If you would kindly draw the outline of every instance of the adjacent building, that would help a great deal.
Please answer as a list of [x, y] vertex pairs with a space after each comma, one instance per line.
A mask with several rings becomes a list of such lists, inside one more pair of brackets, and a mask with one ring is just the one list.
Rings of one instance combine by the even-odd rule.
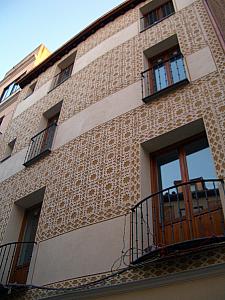
[[[0, 84], [0, 139], [2, 139], [12, 118], [15, 109], [19, 101], [19, 94], [21, 90], [17, 81], [28, 72], [35, 67], [51, 54], [49, 51], [43, 44], [41, 44], [21, 61], [6, 73]], [[6, 145], [3, 143], [1, 143], [1, 160], [7, 159], [12, 153], [15, 142], [15, 138]], [[28, 96], [32, 94], [35, 88], [35, 85], [33, 85], [26, 96]]]
[[[0, 260], [1, 293], [8, 299], [104, 299], [108, 300], [171, 299], [225, 299], [225, 228], [224, 224], [225, 202], [224, 184], [225, 170], [225, 99], [224, 80], [223, 1], [189, 0], [128, 0], [101, 17], [74, 37], [36, 66], [16, 81], [21, 89], [8, 125], [5, 129], [1, 141], [0, 188], [0, 235], [1, 239]], [[4, 160], [6, 150], [11, 141], [15, 141], [10, 157]]]

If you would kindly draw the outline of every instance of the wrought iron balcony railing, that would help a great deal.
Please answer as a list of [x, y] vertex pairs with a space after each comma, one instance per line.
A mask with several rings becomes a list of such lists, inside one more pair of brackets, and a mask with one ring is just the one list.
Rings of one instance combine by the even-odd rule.
[[36, 242], [11, 242], [13, 243], [9, 243], [2, 245], [0, 245], [0, 286], [6, 286], [10, 283], [16, 282], [19, 283], [19, 276], [25, 271], [21, 272], [22, 267], [23, 269], [25, 266], [27, 270], [26, 275], [27, 275], [29, 269], [29, 265], [31, 260], [34, 244], [36, 244]]
[[45, 129], [43, 130], [33, 137], [31, 139], [30, 145], [29, 145], [25, 159], [24, 165], [27, 166], [31, 165], [33, 163], [46, 155], [51, 152], [51, 149], [55, 132], [57, 124], [53, 123]]
[[175, 250], [189, 250], [202, 245], [213, 243], [217, 241], [225, 240], [225, 234], [224, 217], [222, 208], [221, 199], [225, 196], [224, 189], [224, 181], [215, 179], [207, 180], [192, 180], [188, 182], [178, 184], [153, 194], [140, 202], [131, 209], [131, 262], [136, 263], [159, 255], [162, 250], [167, 253], [171, 253]]
[[141, 73], [142, 89], [142, 100], [145, 102], [152, 100], [161, 94], [165, 92], [173, 89], [189, 82], [187, 78], [186, 73], [183, 57], [181, 53], [179, 53], [168, 60], [162, 61], [164, 60], [160, 59], [155, 63], [153, 67]]
[[147, 15], [140, 18], [140, 30], [141, 32], [157, 24], [174, 14], [174, 12], [170, 12], [169, 14], [161, 18], [153, 20], [151, 20], [150, 15], [150, 14]]
[[171, 0], [163, 4], [162, 4], [154, 9], [151, 10], [141, 18], [141, 22], [140, 27], [141, 31], [146, 29], [162, 21], [166, 18], [170, 16], [175, 13], [173, 4]]
[[59, 73], [54, 77], [51, 89], [50, 91], [52, 90], [61, 84], [68, 79], [71, 75], [74, 63], [73, 65], [73, 63], [67, 67], [66, 68], [61, 70], [60, 73]]

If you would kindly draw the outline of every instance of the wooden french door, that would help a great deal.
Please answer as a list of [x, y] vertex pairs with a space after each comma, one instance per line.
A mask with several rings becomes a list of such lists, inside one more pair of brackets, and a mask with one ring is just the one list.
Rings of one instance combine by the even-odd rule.
[[38, 224], [41, 209], [41, 205], [35, 205], [35, 206], [25, 211], [24, 219], [23, 220], [19, 237], [19, 242], [23, 242], [17, 246], [14, 263], [13, 264], [12, 272], [10, 278], [10, 282], [13, 283], [15, 282], [21, 284], [25, 284], [28, 276], [30, 262], [31, 260], [33, 249], [34, 244], [31, 242], [34, 242]]
[[149, 75], [150, 85], [150, 90], [152, 94], [166, 88], [182, 80], [186, 79], [186, 74], [182, 55], [178, 46], [176, 46], [154, 57], [149, 60], [149, 69], [152, 70]]
[[221, 225], [224, 221], [218, 187], [214, 181], [204, 181], [208, 179], [215, 179], [216, 175], [212, 158], [206, 136], [202, 134], [186, 141], [158, 152], [151, 155], [151, 183], [155, 193], [162, 191], [155, 196], [153, 202], [153, 213], [157, 216], [154, 230], [155, 234], [155, 242], [159, 245], [167, 245], [195, 239], [223, 234], [223, 229]]

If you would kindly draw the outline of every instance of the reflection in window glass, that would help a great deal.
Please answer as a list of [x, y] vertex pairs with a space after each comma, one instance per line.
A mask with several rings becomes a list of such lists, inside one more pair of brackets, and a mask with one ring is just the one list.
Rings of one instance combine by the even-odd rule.
[[176, 83], [185, 79], [186, 79], [186, 75], [183, 60], [183, 58], [178, 56], [179, 57], [175, 57], [170, 60], [170, 67], [172, 78], [173, 83]]
[[[179, 153], [175, 150], [168, 153], [161, 155], [157, 158], [158, 171], [159, 177], [159, 189], [163, 190], [164, 189], [171, 187], [181, 182], [181, 174], [178, 154]], [[185, 207], [182, 187], [177, 187], [164, 191], [162, 196], [160, 193], [161, 200], [163, 204], [163, 210], [165, 221], [168, 221], [172, 219], [180, 217], [185, 216]]]
[[158, 157], [157, 160], [159, 175], [160, 189], [164, 189], [174, 185], [174, 181], [182, 180], [181, 179], [180, 166], [179, 161], [178, 154], [176, 150], [173, 151], [165, 154]]
[[174, 9], [173, 4], [171, 1], [167, 3], [162, 6], [163, 16], [164, 17], [168, 16], [174, 12]]
[[[185, 146], [186, 155], [188, 170], [189, 175], [189, 179], [191, 180], [196, 178], [211, 179], [217, 178], [212, 156], [206, 139], [201, 139], [197, 141], [196, 141]], [[206, 187], [209, 188], [213, 188], [211, 183], [206, 183]]]
[[14, 93], [20, 88], [18, 84], [12, 83], [8, 86], [8, 87], [4, 89], [3, 94], [2, 94], [0, 102], [2, 102], [6, 99], [11, 95]]

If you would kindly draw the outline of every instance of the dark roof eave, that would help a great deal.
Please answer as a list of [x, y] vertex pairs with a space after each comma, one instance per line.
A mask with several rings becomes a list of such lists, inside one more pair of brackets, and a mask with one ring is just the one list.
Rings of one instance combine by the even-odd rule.
[[28, 84], [34, 79], [60, 59], [70, 51], [76, 47], [82, 42], [99, 29], [107, 24], [112, 21], [119, 16], [123, 14], [145, 0], [128, 0], [109, 12], [98, 19], [76, 35], [70, 40], [65, 44], [54, 52], [47, 58], [41, 63], [24, 76], [18, 82], [18, 83], [22, 89]]

